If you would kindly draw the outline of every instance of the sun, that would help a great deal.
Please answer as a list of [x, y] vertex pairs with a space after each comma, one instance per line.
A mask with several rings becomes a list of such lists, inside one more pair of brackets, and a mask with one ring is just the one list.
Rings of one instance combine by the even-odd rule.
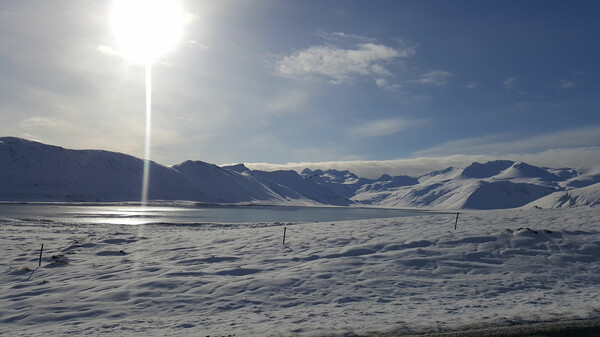
[[128, 60], [148, 65], [154, 62], [157, 58], [171, 50], [177, 43], [182, 36], [183, 16], [182, 8], [177, 0], [113, 0], [112, 9], [110, 20], [119, 46], [119, 53]]

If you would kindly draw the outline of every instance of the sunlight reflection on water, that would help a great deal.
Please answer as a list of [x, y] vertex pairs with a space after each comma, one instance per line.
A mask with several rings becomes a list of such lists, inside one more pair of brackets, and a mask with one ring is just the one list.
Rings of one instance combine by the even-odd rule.
[[52, 204], [0, 204], [0, 217], [18, 219], [25, 221], [42, 221], [52, 223], [75, 224], [104, 224], [127, 225], [160, 224], [228, 224], [290, 222], [311, 222], [355, 220], [411, 216], [431, 214], [430, 212], [412, 210], [348, 207], [299, 207], [267, 206], [208, 206], [186, 207], [141, 207], [137, 205], [126, 206], [120, 205], [74, 205]]

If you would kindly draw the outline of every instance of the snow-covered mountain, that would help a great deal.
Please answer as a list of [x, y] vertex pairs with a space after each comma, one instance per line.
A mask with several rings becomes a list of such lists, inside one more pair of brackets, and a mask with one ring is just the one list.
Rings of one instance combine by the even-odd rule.
[[[143, 170], [143, 160], [119, 153], [96, 150], [71, 150], [13, 137], [0, 138], [0, 200], [7, 201], [139, 201], [141, 197], [141, 186]], [[169, 168], [151, 161], [150, 166], [150, 175], [149, 200], [181, 200], [216, 203], [244, 203], [322, 205], [349, 205], [350, 201], [334, 193], [329, 189], [302, 178], [299, 174], [294, 172], [259, 174], [260, 179], [250, 172], [241, 172], [198, 161], [187, 161]], [[268, 179], [271, 174], [276, 178]], [[277, 183], [270, 182], [275, 179]]]
[[[485, 163], [473, 163], [465, 168], [453, 167], [416, 177], [383, 175], [376, 179], [361, 178], [348, 171], [329, 170], [279, 171], [268, 172], [249, 169], [242, 164], [221, 167], [200, 161], [188, 161], [169, 167], [151, 162], [149, 200], [183, 200], [199, 202], [233, 204], [322, 205], [346, 206], [350, 204], [392, 207], [418, 207], [432, 209], [489, 209], [522, 207], [574, 207], [600, 204], [600, 174], [596, 172], [583, 173], [571, 168], [547, 168], [505, 160], [498, 160]], [[71, 150], [13, 137], [0, 138], [0, 201], [140, 201], [143, 160], [124, 154], [98, 150]]]
[[206, 163], [201, 161], [186, 161], [173, 167], [189, 181], [190, 185], [198, 193], [197, 200], [208, 201], [218, 203], [229, 203], [250, 202], [260, 200], [285, 201], [285, 199], [261, 183], [251, 175], [225, 169], [213, 164]]
[[599, 178], [595, 176], [586, 176], [580, 180], [576, 180], [581, 176], [578, 171], [573, 169], [554, 169], [537, 167], [526, 163], [502, 160], [483, 163], [474, 163], [463, 169], [452, 167], [439, 171], [429, 173], [418, 178], [418, 184], [406, 187], [390, 188], [377, 191], [361, 190], [351, 199], [364, 204], [375, 204], [391, 207], [423, 207], [437, 209], [486, 209], [509, 208], [522, 206], [558, 191], [567, 189], [569, 185], [583, 184], [594, 181]]
[[348, 171], [341, 171], [330, 169], [325, 171], [321, 170], [311, 170], [307, 168], [302, 171], [301, 175], [318, 183], [327, 186], [338, 194], [347, 198], [351, 198], [361, 191], [378, 191], [396, 187], [414, 185], [418, 183], [418, 179], [408, 176], [397, 176], [393, 177], [386, 174], [377, 179], [360, 178], [354, 174]]
[[548, 208], [561, 208], [585, 206], [600, 206], [600, 183], [595, 184], [566, 191], [560, 191], [556, 192], [534, 201], [523, 207], [525, 208], [531, 208], [535, 207]]
[[[96, 150], [71, 150], [18, 138], [6, 137], [0, 139], [0, 200], [63, 201], [129, 201], [140, 200], [143, 165], [143, 160], [125, 154]], [[174, 169], [152, 162], [150, 166], [150, 178], [153, 183], [149, 189], [149, 199], [179, 199], [194, 200], [195, 192], [179, 172]]]
[[352, 203], [350, 200], [336, 193], [326, 186], [317, 183], [310, 179], [303, 177], [295, 171], [287, 170], [274, 171], [270, 172], [257, 170], [250, 170], [242, 164], [231, 166], [224, 166], [224, 169], [250, 177], [259, 182], [286, 200], [301, 203], [305, 200], [315, 201], [322, 204], [341, 206], [347, 206]]

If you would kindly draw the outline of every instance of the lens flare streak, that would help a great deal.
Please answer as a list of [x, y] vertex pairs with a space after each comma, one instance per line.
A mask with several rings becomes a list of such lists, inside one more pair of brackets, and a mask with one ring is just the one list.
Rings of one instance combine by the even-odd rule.
[[152, 84], [152, 78], [151, 63], [147, 63], [146, 66], [145, 77], [146, 75], [146, 128], [145, 141], [144, 160], [143, 173], [142, 190], [141, 203], [144, 207], [147, 205], [149, 188], [150, 168], [150, 160], [151, 152], [150, 154], [151, 132], [151, 106]]

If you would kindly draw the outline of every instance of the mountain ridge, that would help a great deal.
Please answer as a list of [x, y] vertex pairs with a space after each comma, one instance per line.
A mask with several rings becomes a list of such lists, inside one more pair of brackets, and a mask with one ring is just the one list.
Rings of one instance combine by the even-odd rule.
[[[228, 204], [264, 204], [285, 205], [368, 206], [439, 209], [484, 209], [530, 207], [558, 208], [562, 207], [595, 206], [600, 204], [600, 174], [592, 173], [584, 174], [573, 168], [546, 168], [508, 160], [496, 160], [483, 163], [475, 162], [463, 168], [451, 167], [416, 177], [383, 175], [376, 179], [359, 177], [350, 171], [305, 169], [299, 173], [291, 170], [268, 171], [252, 170], [242, 164], [221, 166], [201, 161], [188, 160], [170, 167], [151, 161], [149, 200], [187, 201]], [[15, 137], [0, 137], [0, 201], [139, 201], [144, 160], [126, 154], [101, 150], [73, 150]]]

